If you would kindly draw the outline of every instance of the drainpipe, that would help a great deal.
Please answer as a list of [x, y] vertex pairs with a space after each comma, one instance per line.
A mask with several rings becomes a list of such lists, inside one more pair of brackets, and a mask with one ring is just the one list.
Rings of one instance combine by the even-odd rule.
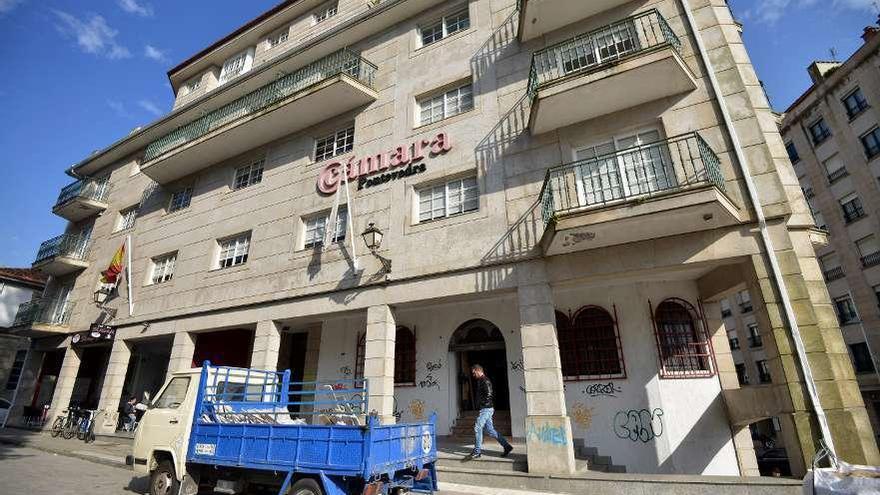
[[691, 10], [688, 0], [680, 0], [684, 10], [688, 24], [696, 42], [700, 58], [706, 68], [710, 82], [721, 112], [725, 126], [731, 139], [736, 157], [745, 183], [749, 198], [755, 209], [761, 239], [766, 251], [770, 266], [771, 277], [779, 293], [786, 319], [789, 325], [809, 395], [812, 401], [824, 442], [831, 454], [835, 456], [835, 450], [826, 415], [820, 401], [805, 349], [804, 343], [797, 324], [790, 297], [781, 274], [781, 269], [767, 227], [766, 219], [759, 199], [753, 179], [750, 174], [748, 164], [717, 79], [714, 68], [706, 52], [705, 46]]

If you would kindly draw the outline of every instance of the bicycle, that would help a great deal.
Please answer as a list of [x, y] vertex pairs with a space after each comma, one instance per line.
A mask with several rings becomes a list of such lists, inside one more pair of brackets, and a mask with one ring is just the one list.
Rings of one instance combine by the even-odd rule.
[[78, 422], [76, 434], [78, 439], [87, 443], [95, 440], [94, 429], [95, 419], [98, 411], [88, 410], [80, 410], [80, 418]]
[[64, 427], [61, 433], [62, 438], [68, 440], [77, 435], [77, 431], [81, 420], [80, 414], [80, 409], [76, 407], [71, 407], [65, 422]]
[[57, 437], [63, 432], [66, 420], [69, 414], [67, 410], [63, 410], [61, 414], [56, 417], [51, 428], [51, 437]]

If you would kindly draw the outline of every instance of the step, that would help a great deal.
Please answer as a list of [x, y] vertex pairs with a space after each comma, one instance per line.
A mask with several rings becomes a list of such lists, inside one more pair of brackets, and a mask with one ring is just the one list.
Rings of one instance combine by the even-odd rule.
[[513, 452], [507, 458], [501, 457], [500, 446], [494, 445], [490, 447], [485, 445], [481, 458], [477, 459], [468, 459], [471, 449], [467, 447], [452, 449], [445, 448], [438, 451], [438, 457], [437, 466], [449, 467], [453, 469], [465, 467], [465, 468], [489, 471], [510, 472], [526, 472], [528, 466], [525, 454]]

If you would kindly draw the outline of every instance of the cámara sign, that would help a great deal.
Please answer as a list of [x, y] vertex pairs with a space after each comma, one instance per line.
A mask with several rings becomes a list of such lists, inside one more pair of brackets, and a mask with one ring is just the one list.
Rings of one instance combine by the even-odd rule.
[[432, 139], [420, 139], [408, 145], [396, 146], [387, 152], [362, 158], [353, 156], [345, 162], [335, 161], [327, 164], [321, 171], [317, 180], [317, 187], [321, 193], [330, 194], [336, 192], [343, 179], [342, 174], [346, 171], [348, 181], [356, 181], [358, 189], [367, 188], [426, 171], [426, 164], [422, 163], [426, 157], [432, 158], [438, 155], [444, 154], [451, 149], [451, 141], [446, 133], [439, 133]]

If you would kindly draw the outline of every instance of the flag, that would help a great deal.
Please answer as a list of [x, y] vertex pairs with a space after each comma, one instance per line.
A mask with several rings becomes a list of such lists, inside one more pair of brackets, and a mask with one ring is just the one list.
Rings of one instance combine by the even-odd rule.
[[116, 252], [112, 259], [110, 264], [106, 270], [102, 272], [101, 282], [105, 284], [110, 284], [114, 285], [118, 283], [119, 277], [123, 270], [123, 262], [125, 251], [125, 243], [120, 247]]

